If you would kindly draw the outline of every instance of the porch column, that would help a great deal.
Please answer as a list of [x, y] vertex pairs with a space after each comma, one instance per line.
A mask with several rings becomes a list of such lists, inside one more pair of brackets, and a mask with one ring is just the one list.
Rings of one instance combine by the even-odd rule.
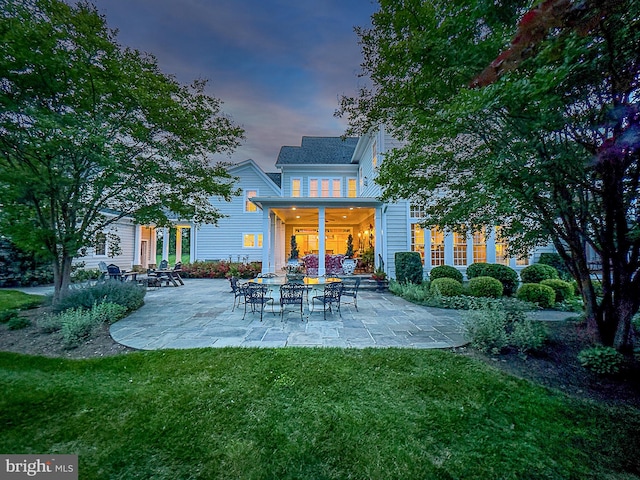
[[386, 250], [384, 235], [382, 208], [380, 207], [375, 209], [375, 217], [374, 221], [375, 227], [375, 245], [374, 249], [375, 255], [375, 265], [380, 267], [380, 258], [381, 256], [384, 263], [384, 270], [388, 273], [389, 271], [387, 263]]
[[181, 262], [182, 262], [182, 227], [178, 226], [176, 228], [176, 263]]
[[137, 265], [142, 265], [143, 263], [140, 258], [141, 244], [141, 238], [142, 226], [138, 224], [134, 224], [134, 240], [133, 251], [132, 266]]
[[169, 254], [169, 230], [167, 227], [163, 227], [163, 239], [162, 256], [162, 260], [167, 260], [168, 262]]
[[155, 227], [151, 227], [150, 246], [149, 245], [150, 255], [150, 263], [154, 265], [157, 265], [157, 228]]
[[325, 212], [325, 207], [318, 207], [318, 233], [319, 237], [318, 239], [319, 243], [318, 266], [318, 276], [325, 275], [326, 271], [325, 255], [326, 253], [326, 236], [325, 223], [326, 219]]
[[197, 248], [196, 234], [197, 224], [194, 222], [191, 223], [190, 238], [189, 236], [190, 242], [190, 249], [189, 262], [192, 263], [196, 260], [196, 246]]
[[474, 261], [474, 237], [473, 232], [469, 231], [466, 238], [467, 244], [467, 257], [466, 266], [467, 266], [471, 265]]
[[270, 216], [271, 216], [271, 209], [267, 207], [263, 207], [262, 226], [263, 241], [262, 250], [262, 264], [261, 273], [267, 273], [271, 272], [270, 253], [273, 245], [272, 240]]
[[425, 261], [424, 265], [425, 277], [428, 278], [428, 274], [432, 268], [431, 244], [431, 229], [425, 231]]

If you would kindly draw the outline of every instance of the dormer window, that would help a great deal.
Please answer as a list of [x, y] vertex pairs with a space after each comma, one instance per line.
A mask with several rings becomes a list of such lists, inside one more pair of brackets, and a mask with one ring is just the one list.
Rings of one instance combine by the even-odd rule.
[[293, 178], [291, 182], [291, 196], [294, 197], [300, 197], [302, 196], [301, 187], [302, 183], [300, 178]]

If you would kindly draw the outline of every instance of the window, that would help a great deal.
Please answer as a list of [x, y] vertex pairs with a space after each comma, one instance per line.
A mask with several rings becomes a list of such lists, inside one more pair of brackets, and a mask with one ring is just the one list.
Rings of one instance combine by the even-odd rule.
[[377, 168], [377, 141], [374, 141], [373, 145], [372, 146], [372, 164], [374, 169]]
[[348, 197], [351, 198], [355, 198], [357, 195], [357, 186], [356, 179], [354, 178], [348, 178], [347, 183], [348, 181]]
[[291, 191], [291, 196], [294, 197], [301, 197], [301, 179], [297, 178], [293, 179], [292, 178]]
[[256, 197], [258, 193], [257, 190], [247, 190], [245, 194], [245, 212], [256, 212], [258, 209], [256, 205], [250, 201], [251, 198]]
[[107, 238], [106, 233], [100, 232], [96, 234], [95, 243], [94, 254], [97, 256], [107, 256]]
[[341, 191], [341, 181], [338, 179], [334, 179], [332, 180], [331, 181], [331, 196], [334, 197], [340, 197], [342, 196]]
[[254, 234], [256, 233], [245, 233], [243, 236], [243, 248], [261, 248], [263, 244], [263, 237], [262, 233]]
[[321, 186], [322, 192], [321, 196], [324, 197], [329, 197], [329, 180], [327, 179], [322, 179], [321, 182]]
[[463, 266], [467, 264], [467, 240], [466, 233], [461, 233], [453, 232], [453, 254], [454, 266]]
[[414, 204], [410, 204], [410, 216], [413, 218], [425, 218], [426, 216], [426, 211], [424, 206]]
[[496, 253], [496, 263], [505, 265], [509, 265], [509, 258], [507, 255], [507, 243], [505, 239], [500, 236], [501, 231], [501, 227], [496, 227], [495, 230], [496, 239], [495, 243]]
[[309, 182], [309, 196], [312, 197], [318, 197], [319, 195], [318, 183], [318, 179], [310, 179]]
[[425, 255], [424, 246], [424, 242], [425, 238], [424, 235], [424, 231], [419, 224], [412, 223], [411, 226], [411, 251], [419, 252], [421, 257], [422, 262], [424, 265], [424, 253]]
[[437, 266], [444, 265], [444, 233], [442, 229], [438, 228], [431, 228], [431, 266]]
[[486, 263], [487, 257], [487, 253], [485, 233], [484, 229], [479, 232], [474, 232], [473, 237], [473, 263]]
[[332, 178], [323, 178], [319, 179], [315, 178], [309, 180], [309, 196], [312, 197], [341, 197], [341, 179]]

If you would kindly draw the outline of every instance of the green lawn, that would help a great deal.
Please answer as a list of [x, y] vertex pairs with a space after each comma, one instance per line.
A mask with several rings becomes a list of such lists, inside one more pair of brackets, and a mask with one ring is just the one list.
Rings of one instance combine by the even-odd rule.
[[45, 297], [38, 295], [30, 295], [19, 291], [11, 290], [0, 290], [0, 312], [12, 309], [25, 309], [39, 306], [45, 299]]
[[231, 349], [141, 352], [117, 357], [78, 361], [0, 353], [0, 453], [78, 453], [81, 479], [202, 479], [225, 478], [322, 479], [327, 478], [409, 479], [424, 478], [501, 479], [640, 478], [640, 411], [631, 408], [617, 409], [574, 400], [498, 372], [483, 364], [448, 352], [400, 349]]

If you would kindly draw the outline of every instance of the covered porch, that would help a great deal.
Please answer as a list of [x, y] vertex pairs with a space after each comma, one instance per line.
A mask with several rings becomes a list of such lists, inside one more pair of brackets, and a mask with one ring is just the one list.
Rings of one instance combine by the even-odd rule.
[[263, 273], [277, 273], [285, 266], [290, 254], [290, 237], [295, 235], [300, 255], [314, 254], [318, 255], [318, 275], [324, 275], [326, 271], [325, 254], [345, 254], [348, 235], [352, 235], [354, 248], [356, 257], [363, 255], [365, 251], [373, 249], [375, 259], [383, 250], [385, 242], [382, 203], [374, 198], [308, 198], [286, 197], [255, 197], [251, 199], [262, 211], [263, 250], [262, 267]]

